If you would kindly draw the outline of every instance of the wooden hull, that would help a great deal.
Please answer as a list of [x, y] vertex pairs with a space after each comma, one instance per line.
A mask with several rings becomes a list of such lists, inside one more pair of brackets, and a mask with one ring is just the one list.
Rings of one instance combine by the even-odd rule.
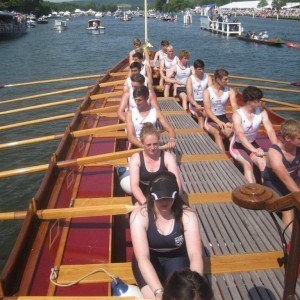
[[[34, 209], [98, 206], [106, 204], [130, 204], [131, 198], [125, 196], [120, 187], [114, 165], [126, 165], [126, 160], [111, 160], [101, 165], [92, 164], [81, 167], [72, 167], [59, 168], [56, 162], [124, 150], [126, 145], [123, 132], [106, 133], [106, 137], [98, 135], [75, 138], [69, 132], [118, 124], [119, 121], [114, 110], [108, 113], [88, 115], [81, 114], [87, 110], [118, 105], [123, 85], [120, 81], [127, 77], [128, 57], [109, 70], [114, 76], [107, 74], [90, 90], [65, 133], [60, 144], [53, 157], [34, 201], [30, 207], [15, 245], [1, 274], [0, 283], [4, 295], [31, 296], [111, 296], [110, 277], [100, 272], [71, 287], [56, 287], [48, 281], [52, 267], [56, 266], [59, 271], [56, 281], [61, 284], [70, 283], [83, 275], [100, 267], [105, 268], [128, 283], [135, 283], [130, 265], [132, 250], [129, 230], [128, 215], [92, 217], [40, 221], [34, 213]], [[174, 99], [161, 99], [159, 103], [167, 118], [176, 131], [178, 144], [175, 154], [179, 162], [183, 185], [188, 195], [188, 200], [198, 213], [201, 224], [204, 249], [205, 272], [215, 292], [216, 299], [244, 299], [245, 291], [239, 298], [230, 293], [233, 282], [236, 289], [249, 290], [257, 285], [255, 276], [263, 278], [267, 273], [282, 279], [273, 281], [279, 295], [283, 285], [283, 270], [277, 265], [277, 258], [282, 254], [280, 240], [267, 214], [262, 213], [256, 216], [253, 212], [245, 212], [231, 203], [231, 189], [245, 183], [245, 179], [227, 157], [182, 109]], [[278, 125], [284, 120], [271, 112], [270, 117], [274, 125]], [[268, 144], [263, 130], [259, 142]], [[240, 282], [247, 281], [247, 287]], [[274, 299], [270, 296], [263, 299]]]

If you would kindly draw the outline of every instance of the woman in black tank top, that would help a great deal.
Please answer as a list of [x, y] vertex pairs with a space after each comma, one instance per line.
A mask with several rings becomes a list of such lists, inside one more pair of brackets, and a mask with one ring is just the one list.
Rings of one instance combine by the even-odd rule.
[[141, 289], [144, 298], [149, 299], [160, 299], [163, 292], [163, 287], [167, 278], [176, 271], [189, 268], [203, 276], [203, 270], [202, 249], [198, 216], [195, 211], [186, 206], [179, 195], [179, 189], [175, 175], [167, 171], [157, 173], [149, 185], [149, 190], [150, 194], [146, 204], [138, 208], [131, 214], [130, 221], [131, 236], [134, 253], [132, 264], [133, 273], [138, 284]]
[[141, 141], [143, 145], [144, 149], [141, 153], [137, 153], [132, 156], [130, 160], [130, 181], [131, 189], [133, 196], [133, 203], [145, 204], [148, 192], [148, 187], [149, 183], [159, 172], [164, 171], [169, 171], [175, 174], [179, 188], [181, 194], [181, 187], [179, 178], [179, 174], [176, 162], [172, 154], [167, 152], [159, 150], [159, 133], [155, 127], [150, 123], [146, 123], [143, 128], [140, 135]]

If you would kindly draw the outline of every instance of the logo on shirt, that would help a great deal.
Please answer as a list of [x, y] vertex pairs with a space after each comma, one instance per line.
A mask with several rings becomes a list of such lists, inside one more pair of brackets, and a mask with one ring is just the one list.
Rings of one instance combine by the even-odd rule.
[[184, 242], [184, 238], [182, 234], [181, 236], [175, 237], [174, 241], [175, 239], [175, 244], [177, 247], [181, 246]]

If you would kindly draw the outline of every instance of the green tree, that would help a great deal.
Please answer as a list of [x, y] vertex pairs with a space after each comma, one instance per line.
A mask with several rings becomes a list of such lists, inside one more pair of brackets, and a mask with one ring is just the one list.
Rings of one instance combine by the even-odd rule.
[[163, 11], [164, 5], [164, 1], [162, 0], [156, 0], [154, 7], [157, 11]]
[[285, 6], [287, 2], [287, 0], [273, 0], [272, 4], [272, 8], [276, 9], [278, 12], [281, 8], [281, 7]]
[[262, 0], [258, 3], [258, 7], [261, 8], [267, 6], [268, 4], [267, 0]]

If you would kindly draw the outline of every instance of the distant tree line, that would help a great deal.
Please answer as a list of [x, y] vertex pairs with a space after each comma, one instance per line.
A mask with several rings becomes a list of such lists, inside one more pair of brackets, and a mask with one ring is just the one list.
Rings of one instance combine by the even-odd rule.
[[[84, 10], [92, 9], [96, 11], [115, 11], [117, 8], [117, 4], [130, 4], [132, 9], [136, 9], [138, 6], [142, 11], [144, 8], [144, 0], [98, 0], [70, 2], [56, 3], [39, 0], [0, 0], [0, 10], [16, 11], [29, 14], [32, 13], [38, 17], [42, 15], [47, 15], [54, 11], [65, 11], [67, 10], [71, 12], [78, 8]], [[148, 9], [155, 9], [162, 12], [176, 12], [197, 6], [201, 6], [209, 4], [213, 2], [218, 6], [224, 5], [230, 2], [230, 0], [214, 0], [216, 1], [208, 0], [169, 0], [167, 4], [165, 0], [148, 0]], [[278, 10], [287, 3], [287, 0], [273, 0], [272, 7]], [[260, 0], [259, 7], [267, 6], [267, 0]]]

